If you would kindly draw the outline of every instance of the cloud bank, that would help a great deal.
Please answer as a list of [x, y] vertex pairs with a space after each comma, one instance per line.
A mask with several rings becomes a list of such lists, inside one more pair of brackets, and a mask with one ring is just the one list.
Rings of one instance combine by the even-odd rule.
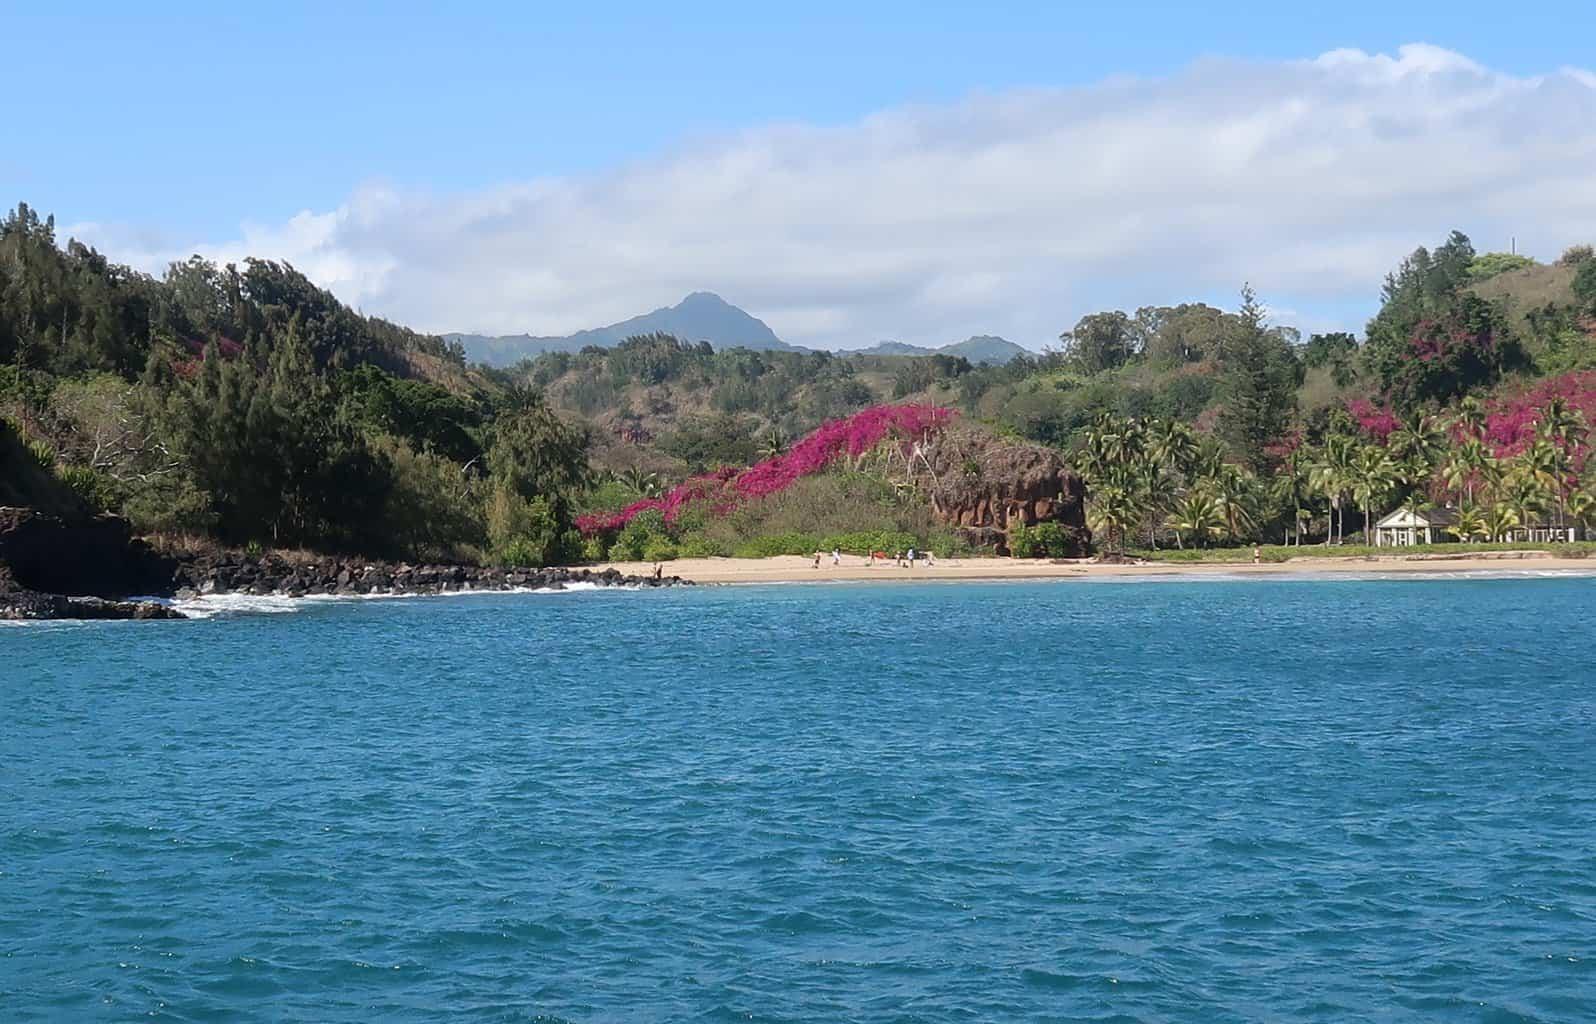
[[766, 320], [787, 341], [819, 347], [858, 347], [887, 337], [929, 345], [994, 332], [1038, 349], [1088, 311], [1199, 299], [1231, 304], [1244, 281], [1303, 328], [1358, 327], [1376, 304], [1380, 279], [1407, 251], [1462, 228], [1483, 252], [1510, 244], [1547, 260], [1574, 242], [1596, 240], [1596, 73], [1568, 68], [1528, 78], [1504, 75], [1441, 48], [1410, 44], [1393, 56], [1343, 50], [1289, 63], [1204, 59], [1172, 76], [971, 96], [955, 105], [891, 108], [840, 128], [779, 124], [693, 145], [590, 177], [538, 179], [449, 196], [367, 184], [335, 210], [302, 213], [282, 225], [247, 224], [234, 240], [167, 248], [108, 227], [78, 224], [68, 230], [152, 271], [192, 250], [223, 260], [255, 255], [288, 260], [353, 305], [425, 330], [557, 334], [607, 323], [678, 300], [691, 290], [714, 290]]

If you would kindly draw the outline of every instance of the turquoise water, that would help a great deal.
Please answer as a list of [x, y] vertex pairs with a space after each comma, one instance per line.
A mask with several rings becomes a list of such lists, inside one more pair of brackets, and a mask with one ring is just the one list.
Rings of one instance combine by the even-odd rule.
[[0, 629], [0, 1003], [6, 1020], [515, 1021], [1590, 1021], [1596, 1013], [1596, 579], [802, 586], [355, 601], [182, 623], [53, 624]]

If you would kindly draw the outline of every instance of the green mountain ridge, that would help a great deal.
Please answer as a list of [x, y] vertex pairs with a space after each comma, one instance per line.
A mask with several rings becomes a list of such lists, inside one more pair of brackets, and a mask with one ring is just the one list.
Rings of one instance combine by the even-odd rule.
[[1035, 355], [1028, 350], [999, 336], [977, 335], [963, 341], [933, 348], [895, 341], [883, 341], [869, 348], [843, 353], [849, 355], [876, 356], [903, 356], [918, 357], [940, 355], [965, 358], [972, 364], [1003, 365], [1017, 357]]
[[445, 339], [462, 345], [469, 360], [496, 367], [505, 367], [548, 352], [578, 352], [587, 347], [610, 348], [633, 336], [667, 334], [688, 342], [707, 342], [717, 349], [739, 347], [759, 351], [807, 351], [783, 342], [766, 324], [714, 293], [692, 292], [675, 306], [665, 307], [603, 327], [579, 331], [565, 336], [446, 334]]
[[[689, 294], [680, 303], [598, 328], [589, 329], [562, 336], [498, 335], [451, 333], [441, 337], [462, 347], [469, 361], [501, 369], [549, 352], [576, 353], [587, 347], [612, 348], [631, 337], [664, 334], [689, 343], [707, 342], [717, 350], [743, 348], [755, 351], [809, 352], [814, 350], [782, 341], [766, 323], [712, 292], [701, 291]], [[1000, 365], [1031, 352], [998, 336], [980, 335], [934, 349], [889, 340], [857, 352], [839, 352], [843, 355], [910, 356], [943, 355], [966, 358], [970, 363]]]

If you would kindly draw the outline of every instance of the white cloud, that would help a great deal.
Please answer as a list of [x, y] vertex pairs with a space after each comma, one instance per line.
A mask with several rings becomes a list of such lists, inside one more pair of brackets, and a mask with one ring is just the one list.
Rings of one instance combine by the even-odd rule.
[[[1392, 57], [1345, 49], [1290, 63], [1204, 60], [1168, 78], [1107, 80], [1091, 87], [976, 95], [956, 104], [889, 109], [844, 127], [775, 125], [672, 152], [594, 176], [513, 183], [469, 194], [437, 195], [371, 184], [333, 211], [302, 213], [281, 226], [246, 225], [235, 241], [193, 247], [218, 259], [255, 255], [287, 259], [354, 305], [427, 330], [560, 333], [613, 321], [707, 288], [763, 317], [788, 341], [819, 346], [857, 346], [887, 337], [932, 344], [990, 332], [1039, 348], [1086, 311], [1197, 299], [1230, 302], [1247, 279], [1274, 308], [1297, 310], [1304, 325], [1357, 327], [1373, 308], [1382, 275], [1416, 244], [1435, 244], [1454, 226], [1471, 233], [1479, 249], [1504, 248], [1514, 234], [1522, 249], [1551, 259], [1566, 245], [1596, 237], [1596, 74], [1569, 68], [1530, 78], [1503, 75], [1437, 46], [1409, 45]], [[91, 224], [73, 230], [118, 256], [152, 267], [183, 253]]]

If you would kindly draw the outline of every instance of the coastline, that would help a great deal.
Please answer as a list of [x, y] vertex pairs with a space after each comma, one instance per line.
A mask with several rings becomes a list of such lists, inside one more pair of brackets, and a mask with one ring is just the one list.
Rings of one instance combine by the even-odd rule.
[[[1308, 556], [1258, 564], [1247, 562], [1184, 563], [1172, 562], [1099, 563], [1090, 560], [983, 558], [939, 559], [934, 567], [919, 563], [914, 569], [896, 567], [891, 561], [870, 565], [863, 556], [843, 555], [841, 566], [833, 566], [828, 554], [816, 570], [811, 559], [797, 555], [755, 559], [721, 558], [687, 558], [661, 563], [666, 573], [700, 584], [832, 582], [925, 582], [971, 580], [1014, 580], [1203, 577], [1339, 576], [1372, 574], [1546, 572], [1596, 573], [1596, 559], [1562, 557], [1543, 551], [1506, 551], [1454, 555]], [[645, 562], [610, 562], [592, 567], [596, 571], [614, 570], [629, 576], [650, 576], [654, 566]]]

